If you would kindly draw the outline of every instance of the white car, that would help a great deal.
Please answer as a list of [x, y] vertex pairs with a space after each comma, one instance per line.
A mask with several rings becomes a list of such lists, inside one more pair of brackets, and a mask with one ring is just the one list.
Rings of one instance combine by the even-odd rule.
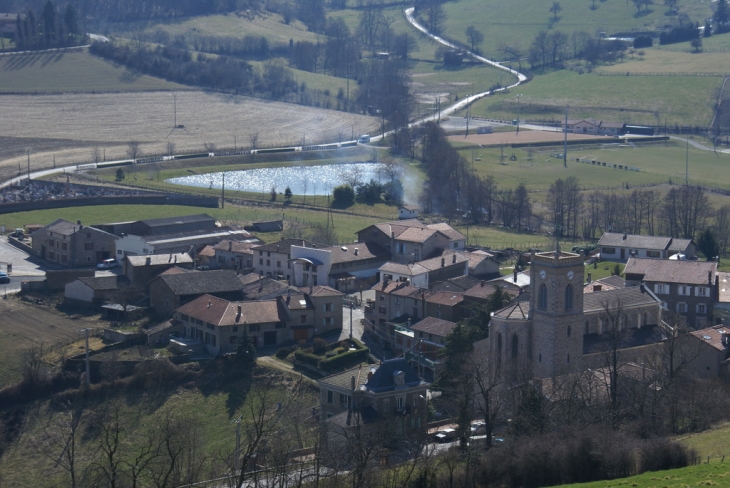
[[116, 260], [112, 258], [110, 259], [106, 259], [102, 261], [103, 262], [97, 264], [97, 269], [107, 269], [116, 267], [118, 264]]

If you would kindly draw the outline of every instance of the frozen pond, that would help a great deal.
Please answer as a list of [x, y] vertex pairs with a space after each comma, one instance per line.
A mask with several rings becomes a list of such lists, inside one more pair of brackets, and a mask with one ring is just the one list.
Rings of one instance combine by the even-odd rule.
[[[383, 165], [378, 163], [345, 163], [341, 164], [308, 166], [295, 166], [232, 171], [225, 171], [225, 189], [265, 193], [270, 191], [273, 186], [277, 192], [283, 193], [287, 185], [294, 194], [321, 195], [330, 194], [335, 187], [347, 181], [357, 180], [363, 182], [367, 182], [371, 179], [382, 182], [387, 180]], [[207, 188], [222, 188], [223, 173], [218, 172], [167, 179], [166, 182], [180, 185]]]

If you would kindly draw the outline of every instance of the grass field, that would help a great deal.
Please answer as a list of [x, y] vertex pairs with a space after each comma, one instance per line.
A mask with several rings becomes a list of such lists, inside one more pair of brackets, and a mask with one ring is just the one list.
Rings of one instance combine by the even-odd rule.
[[730, 424], [726, 423], [707, 431], [678, 437], [677, 440], [683, 444], [695, 449], [699, 454], [701, 459], [706, 461], [708, 457], [712, 460], [722, 459], [724, 457], [730, 458], [730, 446], [727, 441], [728, 435], [730, 432]]
[[[575, 31], [585, 31], [592, 35], [604, 31], [608, 35], [635, 30], [661, 29], [676, 19], [665, 15], [667, 8], [657, 1], [648, 9], [648, 13], [637, 16], [637, 10], [632, 2], [610, 1], [595, 1], [596, 10], [591, 10], [592, 1], [586, 0], [562, 0], [560, 4], [562, 8], [555, 23], [549, 10], [551, 3], [536, 3], [530, 0], [515, 0], [508, 2], [496, 0], [461, 0], [457, 2], [448, 2], [443, 5], [447, 17], [444, 30], [445, 34], [467, 44], [465, 30], [469, 25], [473, 25], [483, 32], [485, 39], [482, 49], [487, 55], [500, 59], [496, 46], [503, 42], [508, 45], [519, 45], [526, 51], [535, 34], [541, 30], [561, 30], [569, 35]], [[709, 2], [698, 0], [690, 0], [679, 3], [679, 12], [687, 14], [693, 20], [702, 22], [712, 15]]]
[[[722, 83], [722, 77], [658, 76], [601, 76], [595, 72], [580, 74], [574, 71], [562, 70], [535, 77], [532, 81], [508, 94], [500, 94], [477, 101], [471, 111], [474, 116], [512, 120], [517, 112], [516, 94], [521, 94], [520, 111], [524, 119], [539, 120], [563, 120], [566, 106], [570, 105], [569, 118], [593, 117], [609, 121], [656, 125], [708, 125], [712, 117], [712, 108]], [[615, 69], [623, 69], [623, 64]]]
[[607, 481], [562, 485], [562, 488], [623, 488], [627, 487], [636, 488], [699, 488], [707, 486], [712, 487], [725, 487], [730, 486], [730, 463], [716, 463], [704, 464], [680, 469], [645, 473], [638, 476]]
[[14, 55], [0, 56], [0, 93], [55, 93], [151, 91], [160, 90], [184, 90], [190, 88], [150, 76], [132, 73], [122, 67], [90, 54], [84, 50], [78, 51], [43, 53], [28, 55]]
[[631, 74], [676, 73], [676, 74], [689, 73], [716, 74], [725, 74], [730, 73], [730, 57], [727, 53], [713, 52], [703, 52], [697, 53], [686, 51], [670, 51], [663, 48], [644, 49], [645, 54], [642, 58], [635, 54], [627, 57], [625, 62], [607, 66], [601, 66], [596, 69], [595, 73], [617, 73], [625, 75], [627, 72]]

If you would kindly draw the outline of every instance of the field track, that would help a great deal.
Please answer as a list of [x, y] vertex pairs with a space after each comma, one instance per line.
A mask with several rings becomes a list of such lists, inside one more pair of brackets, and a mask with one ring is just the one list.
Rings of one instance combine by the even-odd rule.
[[91, 161], [91, 146], [98, 145], [105, 150], [107, 160], [127, 158], [126, 149], [129, 141], [135, 140], [141, 143], [142, 154], [165, 154], [168, 141], [174, 143], [176, 152], [203, 151], [205, 143], [213, 143], [218, 147], [249, 146], [251, 134], [258, 133], [258, 147], [307, 143], [325, 140], [332, 141], [374, 131], [379, 125], [377, 119], [360, 115], [251, 98], [195, 91], [177, 92], [177, 124], [185, 127], [173, 130], [174, 112], [174, 98], [167, 92], [117, 93], [112, 94], [10, 95], [0, 97], [3, 115], [0, 120], [0, 179], [5, 179], [27, 169], [27, 150], [30, 150], [31, 171], [52, 166], [54, 161], [58, 166]]

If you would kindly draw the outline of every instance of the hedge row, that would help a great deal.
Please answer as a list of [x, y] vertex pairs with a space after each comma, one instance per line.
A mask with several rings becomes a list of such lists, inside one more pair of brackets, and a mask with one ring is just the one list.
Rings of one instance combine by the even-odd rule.
[[353, 338], [352, 342], [357, 349], [355, 350], [342, 353], [330, 358], [323, 358], [312, 353], [302, 350], [295, 351], [295, 359], [318, 368], [325, 372], [332, 372], [343, 369], [351, 364], [355, 364], [361, 362], [366, 361], [369, 355], [369, 349], [360, 341]]

